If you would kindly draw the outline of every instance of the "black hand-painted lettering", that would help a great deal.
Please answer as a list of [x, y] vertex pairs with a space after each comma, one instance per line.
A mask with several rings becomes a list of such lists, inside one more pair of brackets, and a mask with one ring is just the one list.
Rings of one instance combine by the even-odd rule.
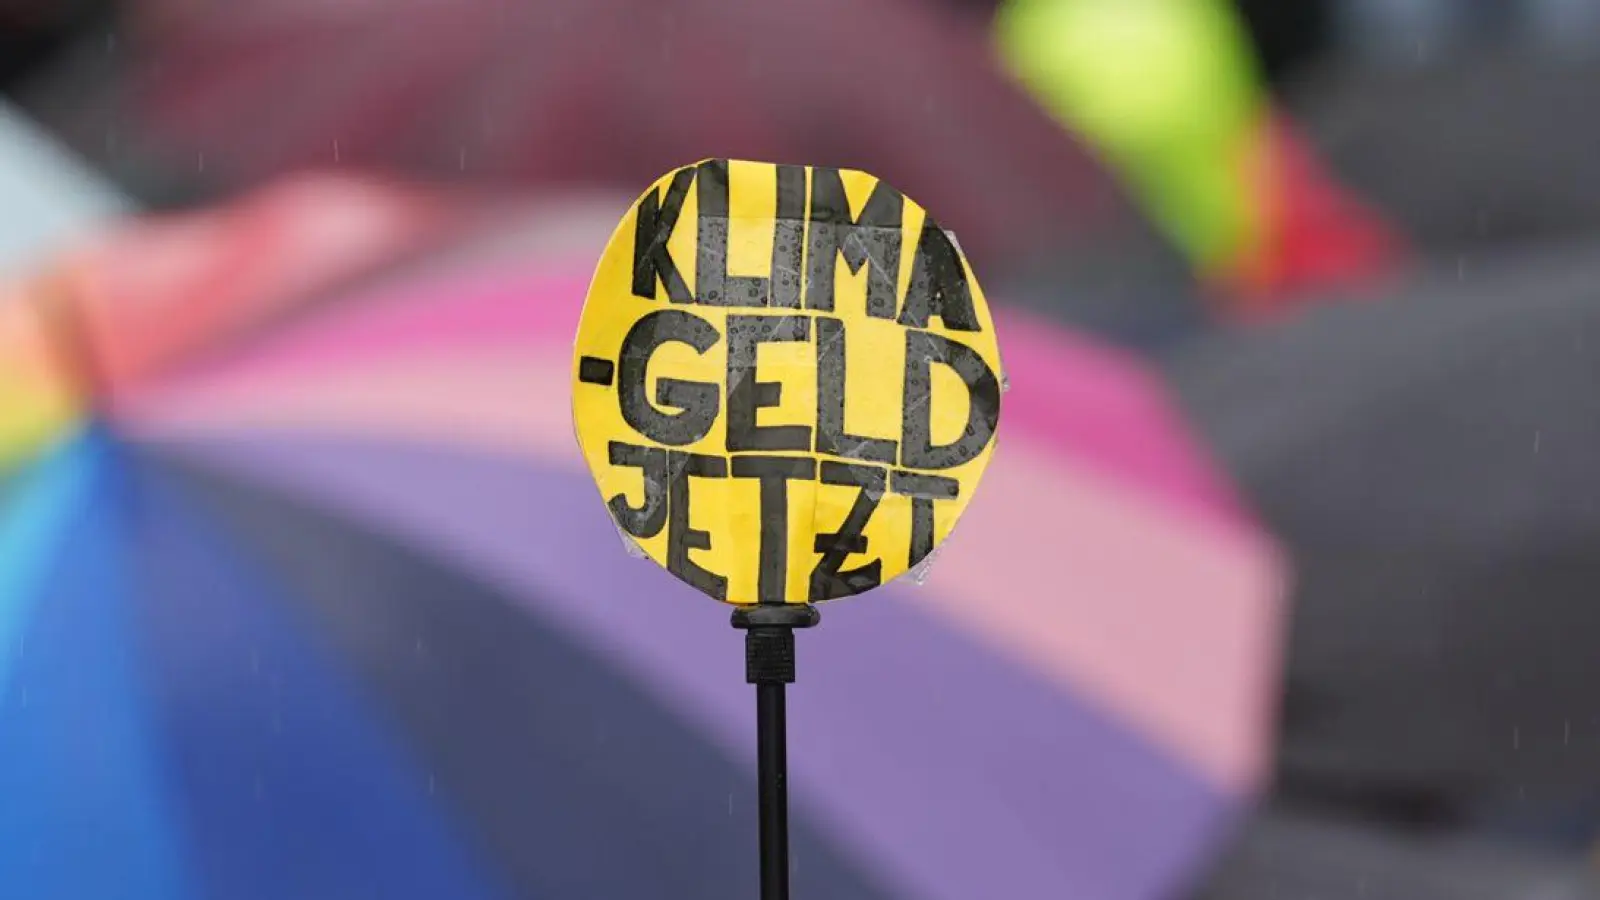
[[912, 527], [908, 561], [908, 566], [915, 566], [933, 551], [935, 539], [934, 502], [941, 500], [950, 500], [958, 498], [960, 485], [956, 479], [895, 470], [890, 477], [890, 489], [896, 494], [911, 497], [913, 506]]
[[776, 211], [770, 285], [770, 307], [801, 308], [801, 294], [805, 223], [806, 189], [807, 183], [805, 166], [776, 165]]
[[750, 315], [730, 314], [727, 318], [728, 347], [726, 380], [728, 396], [727, 449], [733, 452], [752, 450], [777, 451], [808, 451], [811, 446], [811, 428], [803, 425], [761, 426], [757, 424], [758, 410], [779, 405], [781, 398], [782, 383], [758, 381], [757, 350], [761, 343], [808, 341], [810, 334], [810, 318], [798, 315]]
[[728, 465], [725, 458], [667, 450], [669, 475], [669, 511], [667, 569], [677, 577], [717, 600], [727, 600], [726, 577], [703, 568], [691, 560], [690, 551], [711, 549], [710, 532], [692, 527], [690, 520], [691, 505], [690, 478], [726, 478]]
[[846, 387], [846, 339], [844, 323], [836, 318], [815, 317], [818, 403], [815, 448], [817, 452], [850, 458], [893, 464], [896, 458], [896, 442], [891, 439], [867, 437], [848, 433], [845, 428]]
[[630, 535], [640, 538], [651, 538], [659, 533], [667, 519], [668, 450], [612, 441], [608, 448], [610, 464], [614, 466], [635, 467], [640, 468], [643, 478], [643, 501], [637, 508], [630, 506], [624, 493], [619, 493], [609, 499], [607, 505], [621, 528]]
[[758, 601], [769, 604], [785, 602], [787, 572], [788, 528], [788, 504], [787, 481], [815, 479], [816, 461], [808, 457], [756, 456], [733, 456], [732, 469], [733, 478], [759, 478], [761, 527], [758, 578]]
[[604, 386], [610, 386], [615, 378], [615, 364], [609, 360], [590, 356], [582, 356], [579, 362], [579, 381], [583, 383]]
[[806, 308], [833, 312], [835, 304], [835, 260], [842, 255], [851, 273], [859, 272], [863, 264], [868, 267], [866, 313], [876, 318], [893, 319], [896, 305], [902, 238], [903, 196], [885, 182], [878, 181], [858, 217], [852, 218], [841, 175], [838, 169], [815, 167], [812, 176], [807, 266]]
[[727, 271], [729, 234], [729, 165], [727, 160], [711, 160], [700, 164], [696, 180], [698, 212], [698, 238], [695, 295], [699, 304], [728, 307], [765, 307], [768, 301], [768, 278], [756, 276], [730, 276]]
[[680, 215], [696, 172], [692, 167], [677, 172], [668, 186], [664, 199], [654, 190], [645, 195], [638, 204], [633, 248], [632, 293], [642, 298], [655, 299], [657, 279], [665, 286], [669, 301], [676, 303], [690, 303], [695, 300], [668, 249], [668, 243]]
[[[967, 462], [979, 455], [993, 437], [998, 418], [1000, 391], [998, 380], [983, 358], [971, 347], [930, 332], [907, 330], [906, 335], [906, 359], [904, 376], [901, 462], [905, 467], [920, 469], [948, 469]], [[931, 366], [939, 362], [952, 368], [966, 386], [970, 399], [967, 422], [962, 433], [953, 443], [935, 446], [931, 437], [932, 387]]]
[[947, 234], [929, 217], [924, 224], [914, 258], [911, 278], [898, 322], [907, 327], [927, 328], [931, 316], [938, 316], [949, 330], [980, 331], [981, 327], [975, 310], [965, 267], [957, 250]]
[[853, 569], [843, 570], [842, 566], [851, 554], [868, 552], [868, 540], [863, 532], [885, 491], [886, 470], [872, 466], [847, 464], [828, 461], [820, 465], [820, 480], [826, 485], [855, 486], [860, 488], [845, 519], [836, 532], [815, 535], [814, 551], [823, 554], [810, 574], [809, 601], [818, 602], [857, 594], [878, 586], [882, 579], [882, 561], [878, 559]]
[[[683, 446], [701, 439], [709, 432], [718, 414], [720, 405], [719, 388], [715, 383], [694, 382], [662, 377], [657, 380], [656, 404], [652, 404], [647, 395], [647, 371], [650, 358], [661, 345], [670, 342], [683, 342], [702, 354], [714, 346], [720, 337], [712, 325], [699, 317], [682, 310], [666, 309], [648, 313], [633, 324], [623, 341], [618, 366], [618, 394], [621, 413], [628, 425], [650, 440], [672, 446]], [[674, 408], [679, 412], [663, 412], [660, 407]]]

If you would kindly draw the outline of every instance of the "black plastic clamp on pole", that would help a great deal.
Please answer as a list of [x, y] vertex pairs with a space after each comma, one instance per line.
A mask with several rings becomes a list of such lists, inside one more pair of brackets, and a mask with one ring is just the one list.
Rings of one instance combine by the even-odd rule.
[[737, 608], [732, 615], [732, 626], [746, 631], [746, 665], [747, 683], [754, 685], [793, 684], [796, 678], [794, 630], [812, 627], [820, 622], [820, 614], [814, 606], [799, 604], [772, 604]]
[[746, 631], [746, 680], [757, 687], [758, 765], [758, 787], [761, 900], [789, 900], [789, 887], [785, 687], [796, 680], [794, 629], [816, 626], [821, 616], [812, 605], [770, 605], [740, 607], [732, 614], [732, 626]]

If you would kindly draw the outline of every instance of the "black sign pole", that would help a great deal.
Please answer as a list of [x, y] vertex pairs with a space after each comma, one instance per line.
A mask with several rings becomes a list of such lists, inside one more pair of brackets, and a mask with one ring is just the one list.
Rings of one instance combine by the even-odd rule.
[[804, 604], [766, 604], [736, 608], [732, 616], [732, 626], [746, 631], [746, 681], [756, 687], [757, 701], [760, 900], [789, 900], [789, 861], [787, 785], [786, 686], [796, 680], [794, 629], [812, 627], [821, 620], [817, 608]]

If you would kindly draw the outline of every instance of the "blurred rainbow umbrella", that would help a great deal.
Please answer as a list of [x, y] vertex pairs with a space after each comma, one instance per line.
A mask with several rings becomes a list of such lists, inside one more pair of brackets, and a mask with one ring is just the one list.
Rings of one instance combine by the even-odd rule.
[[[626, 554], [576, 455], [565, 390], [572, 334], [594, 256], [625, 202], [611, 197], [474, 211], [377, 183], [311, 179], [273, 188], [224, 210], [137, 225], [78, 256], [0, 311], [0, 796], [0, 870], [29, 897], [742, 897], [754, 883], [752, 749], [740, 646], [718, 604], [662, 598], [682, 588]], [[1178, 427], [1154, 377], [1122, 356], [1015, 314], [1001, 320], [1011, 378], [1007, 441], [962, 529], [923, 587], [897, 585], [838, 611], [808, 645], [791, 746], [798, 896], [836, 898], [1078, 897], [1111, 900], [1171, 896], [1203, 865], [1257, 787], [1266, 761], [1280, 590], [1278, 558]]]

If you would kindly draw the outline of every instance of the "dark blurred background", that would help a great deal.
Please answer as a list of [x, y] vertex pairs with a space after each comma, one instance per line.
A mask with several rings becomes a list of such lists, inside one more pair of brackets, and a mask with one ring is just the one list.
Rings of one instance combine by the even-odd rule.
[[396, 0], [0, 0], [0, 89], [10, 127], [0, 137], [0, 227], [13, 276], [34, 272], [85, 237], [149, 214], [225, 208], [264, 185], [308, 171], [362, 171], [490, 207], [584, 188], [633, 194], [671, 167], [711, 156], [862, 167], [915, 196], [958, 236], [997, 306], [1028, 311], [1138, 360], [1171, 393], [1187, 424], [1290, 559], [1289, 624], [1275, 713], [1272, 784], [1245, 825], [1181, 894], [1214, 900], [1600, 897], [1593, 865], [1600, 832], [1600, 184], [1600, 4], [1591, 0], [840, 0]]

